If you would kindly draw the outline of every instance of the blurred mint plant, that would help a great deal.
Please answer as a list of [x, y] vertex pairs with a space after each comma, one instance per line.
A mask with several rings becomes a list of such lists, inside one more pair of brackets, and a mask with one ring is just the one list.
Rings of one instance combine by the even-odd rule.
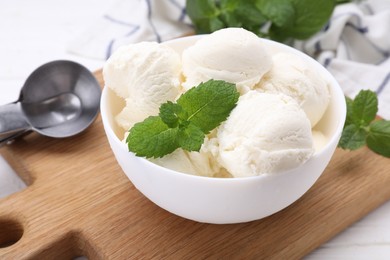
[[284, 42], [289, 39], [305, 40], [322, 29], [328, 21], [336, 4], [346, 1], [324, 0], [317, 1], [309, 0], [186, 0], [186, 10], [195, 28], [197, 34], [210, 33], [217, 30], [228, 27], [241, 27], [250, 31], [262, 37], [269, 38], [280, 42]]

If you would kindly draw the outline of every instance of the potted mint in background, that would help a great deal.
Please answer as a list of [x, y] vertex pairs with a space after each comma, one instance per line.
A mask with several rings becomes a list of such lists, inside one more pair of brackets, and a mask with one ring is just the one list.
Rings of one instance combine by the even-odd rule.
[[242, 27], [260, 36], [283, 42], [289, 39], [297, 39], [301, 40], [306, 39], [313, 35], [322, 29], [329, 19], [337, 2], [347, 2], [345, 1], [323, 0], [322, 1], [302, 0], [250, 0], [246, 1], [236, 0], [187, 0], [186, 5], [187, 13], [191, 19], [197, 33], [210, 33], [216, 30], [227, 27]]
[[[186, 10], [195, 28], [196, 33], [201, 34], [210, 33], [226, 27], [241, 27], [251, 31], [259, 36], [288, 44], [295, 40], [305, 40], [317, 33], [326, 25], [336, 5], [350, 1], [336, 0], [324, 0], [320, 1], [304, 0], [250, 0], [246, 1], [236, 0], [186, 0]], [[347, 118], [339, 145], [342, 149], [355, 150], [365, 145], [377, 154], [390, 158], [390, 121], [376, 118], [376, 114], [378, 110], [378, 101], [375, 92], [368, 90], [361, 90], [354, 100], [347, 98]]]

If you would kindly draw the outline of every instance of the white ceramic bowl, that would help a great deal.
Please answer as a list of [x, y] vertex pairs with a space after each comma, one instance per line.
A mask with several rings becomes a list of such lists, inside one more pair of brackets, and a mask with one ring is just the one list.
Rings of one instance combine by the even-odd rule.
[[[295, 53], [307, 61], [323, 75], [330, 82], [331, 101], [325, 115], [316, 127], [322, 131], [328, 138], [328, 142], [323, 149], [299, 167], [285, 172], [274, 174], [265, 174], [260, 176], [240, 178], [213, 178], [189, 175], [164, 168], [154, 164], [143, 158], [137, 157], [132, 153], [128, 152], [126, 144], [121, 141], [122, 135], [117, 128], [113, 116], [119, 112], [123, 103], [109, 88], [105, 87], [102, 94], [101, 103], [101, 114], [105, 131], [112, 150], [123, 171], [138, 190], [153, 202], [165, 210], [188, 219], [209, 223], [238, 223], [261, 219], [279, 211], [288, 206], [298, 199], [312, 186], [322, 173], [329, 162], [339, 141], [346, 115], [346, 105], [342, 90], [331, 74], [316, 61], [304, 54], [288, 46], [268, 40], [262, 40], [267, 48], [273, 52], [284, 51]], [[191, 36], [177, 39], [164, 43], [172, 47], [180, 53], [185, 48], [191, 45], [202, 36]]]

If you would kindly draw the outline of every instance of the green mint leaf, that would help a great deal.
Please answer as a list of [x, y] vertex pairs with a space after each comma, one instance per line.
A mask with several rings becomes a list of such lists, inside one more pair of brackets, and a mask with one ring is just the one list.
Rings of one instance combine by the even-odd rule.
[[390, 121], [384, 120], [378, 120], [380, 121], [375, 121], [370, 124], [369, 129], [370, 129], [366, 140], [367, 146], [373, 151], [383, 156], [390, 158]]
[[351, 118], [353, 123], [358, 126], [367, 126], [375, 119], [377, 111], [378, 111], [378, 102], [377, 97], [375, 93], [369, 90], [361, 90], [358, 94], [354, 99], [352, 106], [352, 113]]
[[208, 18], [216, 16], [217, 8], [214, 1], [210, 0], [187, 0], [186, 3], [186, 11], [188, 15], [196, 20], [203, 19], [208, 19]]
[[227, 27], [242, 27], [242, 23], [243, 24], [241, 20], [239, 20], [235, 14], [231, 12], [225, 12], [221, 14], [221, 19]]
[[276, 39], [285, 39], [289, 37], [302, 40], [306, 39], [313, 35], [319, 31], [324, 27], [326, 23], [329, 19], [333, 11], [335, 5], [334, 0], [324, 0], [320, 1], [306, 0], [290, 0], [291, 4], [292, 4], [295, 11], [294, 20], [289, 28], [284, 27], [272, 26], [270, 30], [271, 38]]
[[221, 9], [232, 11], [230, 10], [234, 10], [241, 4], [242, 0], [219, 0], [220, 5]]
[[346, 119], [344, 126], [346, 126], [350, 124], [353, 124], [353, 111], [352, 113], [353, 109], [353, 100], [351, 98], [347, 97], [345, 97], [347, 110]]
[[211, 17], [209, 23], [209, 27], [211, 31], [216, 31], [220, 29], [225, 28], [226, 26], [220, 18], [216, 17]]
[[161, 157], [167, 154], [171, 153], [179, 147], [177, 140], [178, 128], [169, 128], [167, 124], [164, 123], [160, 117], [156, 116], [147, 117], [143, 122], [135, 124], [129, 131], [129, 134], [126, 140], [128, 147], [129, 151], [134, 152], [137, 156], [149, 158], [153, 157], [154, 158]]
[[206, 134], [215, 128], [227, 118], [233, 108], [235, 107], [239, 97], [239, 93], [236, 88], [235, 84], [228, 83], [220, 80], [209, 80], [208, 82], [202, 83], [197, 87], [192, 88], [177, 99], [177, 103], [186, 111], [186, 118], [183, 120], [189, 121], [201, 129]]
[[343, 130], [338, 146], [342, 148], [343, 149], [355, 150], [365, 145], [366, 141], [365, 142], [367, 134], [365, 130], [353, 124], [346, 126]]
[[[255, 2], [251, 1], [241, 1], [234, 10], [229, 11], [231, 16], [230, 21], [231, 22], [227, 21], [228, 26], [233, 27], [243, 27], [248, 30], [258, 34], [260, 29], [262, 25], [266, 23], [268, 20], [262, 13], [262, 12], [255, 7]], [[235, 26], [232, 21], [238, 21], [240, 26]]]
[[267, 0], [256, 0], [256, 6], [275, 26], [282, 27], [286, 28], [292, 26], [294, 21], [295, 16], [295, 12], [294, 7], [290, 0], [275, 0], [271, 1]]
[[204, 141], [205, 135], [202, 130], [198, 127], [191, 123], [190, 123], [185, 127], [179, 128], [178, 137], [178, 143], [182, 149], [189, 151], [199, 151]]
[[210, 26], [212, 22], [215, 27], [216, 21], [211, 22], [211, 19], [216, 19], [219, 13], [214, 0], [186, 0], [186, 11], [196, 29], [197, 33], [209, 33], [212, 31]]
[[172, 128], [177, 127], [179, 123], [179, 116], [182, 111], [183, 111], [180, 105], [177, 104], [170, 101], [168, 101], [160, 106], [160, 110], [159, 115], [163, 122]]

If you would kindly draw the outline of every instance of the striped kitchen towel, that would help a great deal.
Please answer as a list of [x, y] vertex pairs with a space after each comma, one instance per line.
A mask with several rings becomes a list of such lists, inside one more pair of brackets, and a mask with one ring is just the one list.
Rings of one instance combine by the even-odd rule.
[[[320, 32], [308, 40], [294, 42], [295, 47], [315, 58], [329, 70], [340, 84], [347, 96], [353, 97], [362, 89], [371, 89], [377, 93], [379, 100], [379, 108], [378, 115], [390, 120], [390, 0], [366, 0], [337, 5], [327, 26]], [[117, 0], [116, 4], [88, 30], [73, 41], [68, 48], [70, 52], [89, 57], [104, 59], [108, 58], [113, 51], [121, 45], [142, 41], [163, 41], [194, 32], [190, 21], [185, 12], [185, 0]]]
[[91, 58], [103, 59], [107, 59], [115, 49], [122, 45], [143, 41], [155, 41], [159, 42], [179, 37], [188, 34], [193, 33], [193, 28], [190, 21], [185, 11], [185, 0], [116, 0], [112, 7], [89, 28], [70, 43], [67, 50], [71, 53]]
[[369, 89], [377, 93], [379, 101], [379, 109], [378, 114], [384, 118], [390, 119], [390, 0], [372, 0], [355, 3], [350, 3], [339, 5], [336, 7], [329, 22], [323, 30], [309, 40], [302, 42], [295, 42], [295, 47], [314, 57], [328, 69], [338, 81], [347, 96], [353, 97], [362, 89]]

